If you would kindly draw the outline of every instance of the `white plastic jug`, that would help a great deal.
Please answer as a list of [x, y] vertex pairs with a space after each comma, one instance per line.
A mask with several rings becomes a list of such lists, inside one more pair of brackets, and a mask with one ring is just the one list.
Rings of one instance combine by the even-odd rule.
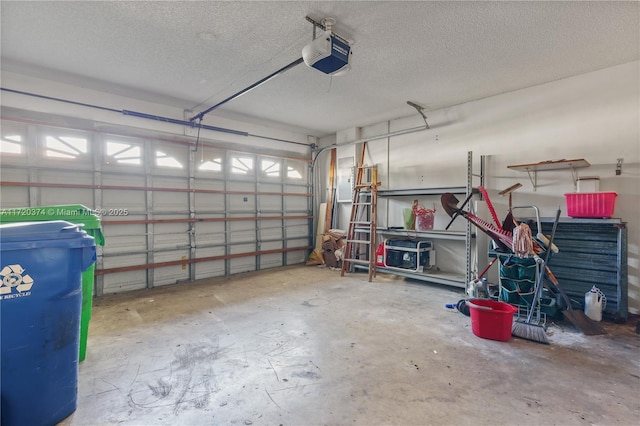
[[602, 321], [602, 312], [604, 308], [606, 301], [604, 294], [594, 285], [590, 291], [585, 294], [585, 299], [584, 312], [586, 316], [595, 321]]

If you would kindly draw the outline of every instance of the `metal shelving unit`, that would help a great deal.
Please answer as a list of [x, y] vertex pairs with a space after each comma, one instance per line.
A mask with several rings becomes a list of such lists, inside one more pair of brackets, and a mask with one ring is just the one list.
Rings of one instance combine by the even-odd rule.
[[[378, 227], [377, 233], [382, 236], [410, 237], [415, 239], [433, 241], [459, 241], [465, 247], [465, 270], [464, 274], [455, 273], [433, 269], [417, 272], [409, 270], [404, 271], [398, 268], [387, 268], [378, 266], [377, 271], [384, 273], [388, 273], [413, 279], [464, 288], [471, 278], [472, 270], [472, 239], [471, 224], [467, 221], [465, 231], [453, 231], [437, 230], [423, 231], [399, 229], [391, 229]], [[462, 194], [466, 197], [473, 192], [472, 180], [474, 175], [472, 173], [473, 159], [472, 152], [467, 153], [467, 168], [466, 185], [462, 186], [404, 189], [390, 189], [378, 191], [378, 197], [400, 197], [428, 195], [440, 195], [445, 193]], [[483, 169], [484, 158], [482, 158], [481, 167]], [[482, 169], [480, 177], [482, 183]]]

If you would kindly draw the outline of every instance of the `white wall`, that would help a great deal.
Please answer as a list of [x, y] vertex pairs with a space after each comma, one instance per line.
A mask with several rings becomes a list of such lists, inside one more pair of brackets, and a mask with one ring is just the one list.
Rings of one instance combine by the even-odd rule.
[[[383, 189], [453, 186], [465, 185], [466, 179], [466, 153], [472, 150], [476, 166], [481, 155], [486, 156], [485, 186], [500, 215], [506, 213], [508, 198], [497, 196], [498, 192], [518, 182], [524, 186], [513, 193], [514, 204], [539, 206], [543, 217], [553, 217], [558, 206], [563, 210], [563, 217], [567, 217], [564, 194], [575, 191], [570, 170], [538, 172], [538, 188], [534, 190], [526, 173], [512, 170], [506, 166], [551, 160], [585, 158], [592, 166], [579, 170], [579, 176], [600, 176], [600, 191], [618, 192], [614, 215], [628, 223], [628, 254], [629, 312], [640, 313], [640, 92], [639, 84], [640, 62], [634, 62], [610, 68], [427, 113], [432, 129], [370, 142], [367, 162], [379, 164]], [[359, 129], [361, 138], [418, 126], [423, 122], [418, 115]], [[398, 212], [389, 210], [389, 225], [399, 225]], [[618, 157], [623, 159], [622, 175], [614, 174]], [[436, 216], [436, 227], [441, 226], [447, 218], [439, 211]], [[338, 144], [354, 131], [350, 129], [337, 135]], [[384, 224], [386, 213], [382, 204], [378, 222]]]

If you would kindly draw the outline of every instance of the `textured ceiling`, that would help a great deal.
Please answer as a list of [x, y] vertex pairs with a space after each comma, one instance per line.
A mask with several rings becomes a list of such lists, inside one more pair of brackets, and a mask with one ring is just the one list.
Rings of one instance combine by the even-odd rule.
[[200, 112], [252, 84], [301, 56], [301, 49], [312, 39], [312, 25], [305, 20], [306, 15], [319, 20], [327, 16], [336, 18], [335, 32], [353, 41], [352, 71], [340, 77], [330, 77], [302, 64], [207, 115], [208, 120], [218, 115], [300, 129], [313, 136], [418, 113], [405, 103], [410, 100], [424, 106], [428, 111], [640, 59], [640, 2], [379, 2], [357, 1], [328, 2], [218, 1], [198, 2], [114, 1], [0, 2], [1, 24], [1, 69], [17, 72]]

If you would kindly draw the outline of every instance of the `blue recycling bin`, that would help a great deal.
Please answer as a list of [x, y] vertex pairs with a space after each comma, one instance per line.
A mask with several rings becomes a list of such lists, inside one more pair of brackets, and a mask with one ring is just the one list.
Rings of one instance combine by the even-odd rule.
[[0, 225], [0, 328], [1, 334], [0, 397], [1, 401], [0, 422], [3, 426], [24, 425], [54, 425], [74, 412], [76, 408], [82, 291], [82, 273], [95, 262], [96, 255], [94, 238], [81, 230], [81, 226], [64, 221], [16, 223]]

